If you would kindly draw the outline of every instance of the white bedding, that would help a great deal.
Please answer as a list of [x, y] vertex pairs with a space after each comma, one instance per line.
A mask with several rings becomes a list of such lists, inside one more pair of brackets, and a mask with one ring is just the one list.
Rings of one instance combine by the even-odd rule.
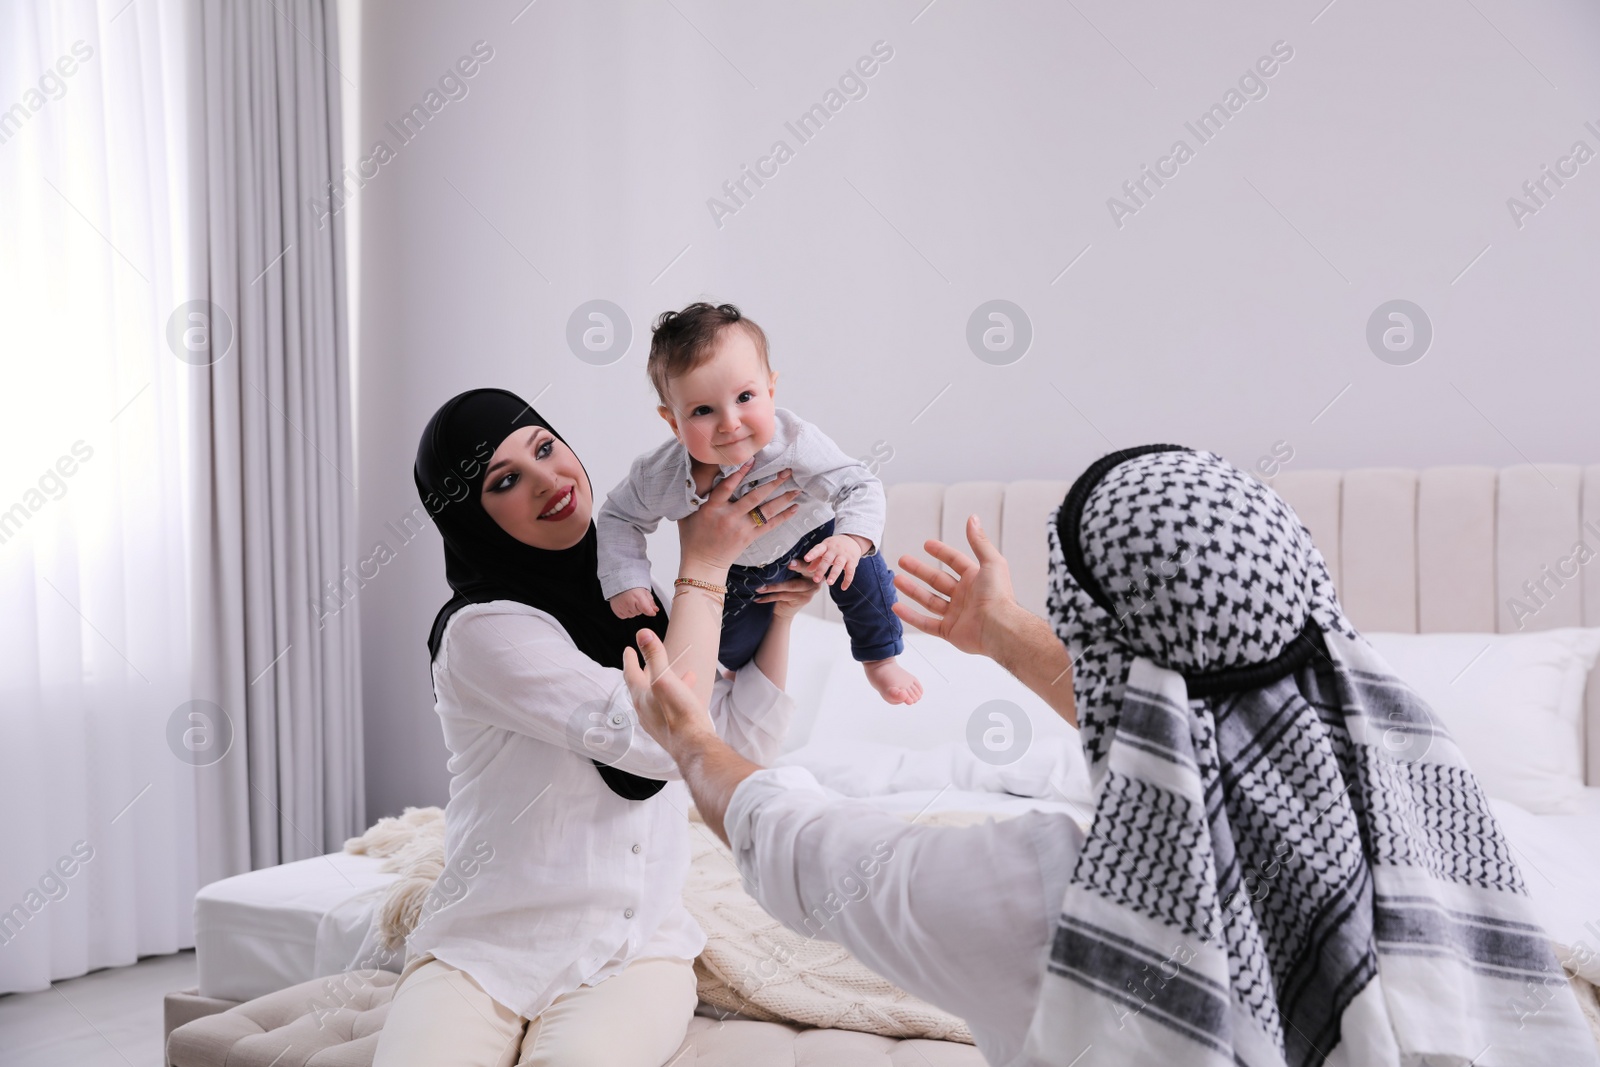
[[1559, 958], [1591, 983], [1600, 984], [1600, 788], [1585, 789], [1574, 814], [1535, 815], [1507, 801], [1491, 799], [1491, 806], [1513, 850], [1542, 925], [1559, 947]]
[[[921, 678], [925, 694], [916, 705], [888, 705], [870, 688], [859, 665], [849, 659], [849, 638], [842, 624], [800, 614], [793, 623], [788, 691], [798, 705], [782, 760], [810, 767], [824, 784], [853, 796], [925, 787], [909, 779], [942, 772], [933, 788], [952, 781], [956, 788], [1088, 801], [1088, 778], [1076, 729], [1009, 673], [985, 657], [965, 655], [943, 641], [907, 628], [901, 664]], [[985, 710], [1000, 703], [1009, 719], [1005, 750], [982, 751], [993, 722]], [[870, 788], [849, 788], [843, 773], [854, 763]], [[907, 756], [907, 766], [886, 770], [890, 750]]]
[[230, 1000], [246, 1000], [324, 975], [343, 972], [355, 959], [383, 893], [398, 875], [378, 871], [383, 860], [341, 852], [266, 868], [214, 882], [200, 889], [194, 905], [199, 995]]
[[862, 798], [868, 803], [881, 810], [915, 819], [919, 817], [930, 818], [943, 813], [973, 813], [989, 814], [997, 818], [1011, 817], [1030, 811], [1058, 812], [1070, 816], [1086, 829], [1088, 809], [1070, 801], [1011, 796], [1006, 794], [965, 792], [952, 790], [922, 790]]

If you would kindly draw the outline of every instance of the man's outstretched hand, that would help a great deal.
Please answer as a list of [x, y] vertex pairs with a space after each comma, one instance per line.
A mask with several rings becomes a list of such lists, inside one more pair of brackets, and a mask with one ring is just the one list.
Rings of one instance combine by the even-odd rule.
[[1077, 725], [1070, 656], [1047, 622], [1016, 603], [1007, 562], [984, 533], [975, 514], [967, 520], [966, 534], [977, 560], [935, 539], [924, 543], [928, 553], [954, 570], [953, 576], [914, 557], [902, 556], [894, 582], [897, 589], [932, 614], [925, 614], [898, 600], [892, 607], [897, 616], [923, 632], [943, 638], [965, 653], [984, 655], [1001, 665], [1053, 708], [1069, 725]]
[[924, 542], [924, 550], [956, 572], [954, 576], [913, 556], [901, 556], [898, 562], [900, 570], [894, 577], [895, 588], [928, 612], [917, 611], [898, 599], [892, 609], [900, 619], [922, 631], [944, 639], [963, 652], [998, 658], [998, 643], [1005, 627], [1021, 609], [1015, 599], [1007, 562], [983, 531], [976, 515], [971, 515], [966, 523], [966, 535], [977, 560], [937, 539]]

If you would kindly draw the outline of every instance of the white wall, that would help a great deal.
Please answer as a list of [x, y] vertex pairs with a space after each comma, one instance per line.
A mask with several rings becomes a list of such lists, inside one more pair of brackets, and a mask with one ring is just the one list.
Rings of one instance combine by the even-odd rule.
[[[1191, 4], [895, 2], [758, 5], [708, 1], [433, 3], [385, 1], [365, 7], [362, 138], [371, 146], [479, 40], [494, 56], [364, 188], [360, 477], [365, 544], [383, 539], [399, 553], [359, 594], [364, 637], [369, 804], [374, 816], [446, 798], [445, 756], [432, 706], [423, 639], [447, 591], [435, 532], [404, 546], [383, 526], [417, 504], [409, 472], [421, 426], [441, 402], [461, 389], [494, 384], [522, 392], [571, 440], [603, 493], [633, 456], [664, 436], [642, 370], [652, 315], [703, 296], [736, 301], [768, 330], [781, 402], [820, 424], [855, 455], [889, 442], [884, 481], [1071, 476], [1108, 448], [1163, 439], [1213, 449], [1246, 466], [1286, 441], [1295, 467], [1600, 460], [1594, 245], [1600, 226], [1600, 158], [1587, 164], [1518, 228], [1506, 200], [1582, 140], [1599, 152], [1600, 14], [1581, 0]], [[619, 303], [633, 320], [633, 347], [610, 367], [581, 363], [564, 341], [569, 314], [595, 297]], [[1394, 297], [1420, 304], [1436, 331], [1426, 358], [1405, 367], [1379, 361], [1365, 342], [1368, 315]], [[992, 297], [1021, 305], [1036, 334], [1027, 356], [1007, 367], [980, 362], [965, 342], [968, 315]], [[807, 145], [785, 128], [880, 40], [894, 55]], [[1206, 145], [1186, 128], [1280, 40], [1294, 55]], [[1119, 229], [1106, 201], [1182, 137], [1195, 155]], [[719, 229], [706, 201], [782, 138], [795, 155]]]

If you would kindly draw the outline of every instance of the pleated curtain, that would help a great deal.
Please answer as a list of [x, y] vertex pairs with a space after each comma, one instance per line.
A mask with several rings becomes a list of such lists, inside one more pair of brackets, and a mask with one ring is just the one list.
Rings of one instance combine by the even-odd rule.
[[199, 292], [231, 330], [232, 352], [202, 354], [215, 359], [192, 395], [195, 537], [193, 610], [211, 624], [196, 629], [195, 684], [241, 723], [242, 759], [200, 779], [198, 797], [202, 878], [321, 855], [365, 828], [357, 604], [330, 615], [318, 607], [345, 565], [357, 560], [351, 385], [347, 340], [344, 243], [341, 219], [314, 210], [341, 169], [338, 50], [335, 4], [330, 0], [201, 0], [191, 87], [197, 110], [195, 259], [203, 265]]

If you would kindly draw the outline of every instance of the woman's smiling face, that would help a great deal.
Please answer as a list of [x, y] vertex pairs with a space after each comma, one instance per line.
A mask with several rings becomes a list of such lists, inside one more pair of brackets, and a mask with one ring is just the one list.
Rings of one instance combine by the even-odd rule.
[[589, 528], [592, 511], [592, 489], [581, 464], [571, 449], [545, 427], [525, 427], [515, 430], [500, 443], [490, 459], [481, 492], [481, 505], [502, 529], [522, 543], [545, 550], [567, 549], [580, 542]]

